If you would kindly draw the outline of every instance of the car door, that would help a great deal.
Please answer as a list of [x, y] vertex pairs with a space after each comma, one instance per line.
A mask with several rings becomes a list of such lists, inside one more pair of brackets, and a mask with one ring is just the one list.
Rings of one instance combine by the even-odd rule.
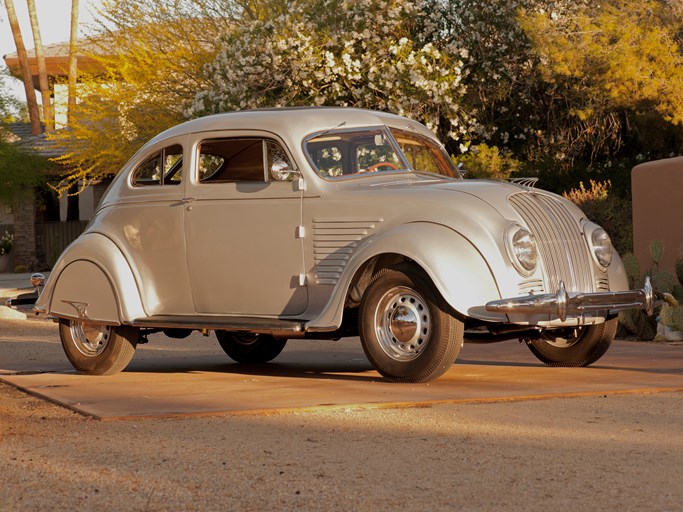
[[187, 164], [183, 154], [187, 136], [170, 138], [149, 148], [133, 166], [126, 184], [121, 191], [119, 203], [115, 208], [104, 208], [95, 219], [102, 226], [100, 230], [116, 241], [137, 275], [144, 306], [148, 315], [178, 315], [193, 313], [186, 267], [183, 203], [185, 179], [183, 170]]
[[291, 175], [291, 159], [280, 142], [254, 132], [228, 133], [204, 133], [195, 142], [193, 150], [193, 176], [187, 185], [185, 201], [185, 228], [187, 244], [187, 264], [195, 311], [202, 314], [281, 317], [298, 315], [306, 311], [307, 293], [304, 278], [302, 229], [302, 191]]

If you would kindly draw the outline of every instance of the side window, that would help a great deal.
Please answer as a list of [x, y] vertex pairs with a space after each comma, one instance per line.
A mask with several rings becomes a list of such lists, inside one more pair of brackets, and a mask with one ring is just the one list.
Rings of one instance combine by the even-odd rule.
[[164, 150], [164, 155], [163, 159], [164, 165], [164, 174], [163, 185], [176, 185], [181, 183], [182, 179], [182, 161], [183, 157], [182, 146], [178, 145], [175, 145]]
[[220, 169], [224, 162], [224, 159], [220, 156], [208, 154], [200, 154], [199, 163], [199, 180], [204, 181], [210, 179]]
[[158, 152], [140, 164], [133, 174], [132, 181], [133, 186], [159, 185], [161, 182], [162, 153]]
[[271, 140], [258, 138], [228, 138], [226, 139], [211, 139], [201, 142], [199, 146], [199, 165], [198, 174], [200, 183], [221, 183], [241, 181], [263, 182], [284, 180], [289, 178], [292, 167], [284, 149], [277, 143]]
[[423, 172], [439, 173], [440, 169], [435, 159], [435, 155], [431, 148], [422, 143], [416, 142], [405, 137], [401, 138], [398, 138], [397, 141], [403, 153], [407, 158], [413, 169]]
[[183, 155], [182, 146], [176, 144], [168, 147], [156, 153], [147, 159], [136, 168], [132, 175], [131, 182], [133, 186], [168, 185], [176, 185], [180, 183], [182, 179], [182, 160]]

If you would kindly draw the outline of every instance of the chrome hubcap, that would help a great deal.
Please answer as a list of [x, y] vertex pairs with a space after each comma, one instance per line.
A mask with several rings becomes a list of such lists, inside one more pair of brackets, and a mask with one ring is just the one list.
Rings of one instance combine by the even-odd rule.
[[576, 344], [580, 339], [583, 333], [583, 328], [575, 328], [577, 329], [566, 330], [561, 332], [562, 336], [566, 335], [566, 337], [558, 336], [553, 335], [552, 331], [542, 333], [541, 338], [550, 345], [559, 348], [568, 348]]
[[259, 339], [260, 335], [251, 333], [243, 333], [241, 334], [235, 334], [234, 339], [241, 345], [247, 346], [255, 344]]
[[111, 327], [100, 324], [88, 323], [80, 321], [72, 321], [70, 327], [71, 336], [77, 350], [82, 354], [89, 357], [93, 357], [101, 354], [107, 346], [111, 338]]
[[379, 302], [375, 314], [375, 332], [382, 350], [391, 358], [398, 361], [409, 361], [415, 359], [424, 349], [428, 343], [431, 330], [431, 317], [424, 299], [412, 289], [405, 287], [396, 287], [386, 292]]

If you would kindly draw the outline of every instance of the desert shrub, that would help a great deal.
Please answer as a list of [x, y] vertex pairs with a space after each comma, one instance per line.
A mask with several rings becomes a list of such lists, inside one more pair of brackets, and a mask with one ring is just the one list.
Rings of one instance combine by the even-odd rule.
[[586, 188], [583, 182], [580, 182], [579, 187], [564, 193], [564, 197], [576, 204], [587, 216], [590, 220], [602, 226], [609, 235], [616, 250], [621, 254], [632, 251], [633, 241], [631, 207], [630, 201], [610, 193], [611, 187], [611, 181], [599, 182], [590, 179], [590, 188]]
[[509, 150], [502, 150], [495, 146], [489, 146], [485, 144], [481, 144], [471, 147], [469, 151], [459, 156], [458, 160], [464, 167], [467, 172], [466, 177], [469, 178], [492, 179], [506, 179], [510, 177], [520, 170], [521, 166], [520, 162], [514, 158]]

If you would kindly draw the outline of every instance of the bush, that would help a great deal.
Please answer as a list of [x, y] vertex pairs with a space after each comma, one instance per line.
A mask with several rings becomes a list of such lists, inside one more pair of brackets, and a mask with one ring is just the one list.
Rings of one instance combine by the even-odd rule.
[[621, 254], [633, 251], [633, 231], [632, 226], [631, 203], [627, 200], [610, 193], [611, 187], [611, 181], [599, 182], [590, 179], [590, 186], [588, 190], [581, 181], [579, 187], [564, 193], [563, 196], [581, 208], [590, 220], [600, 225], [609, 235], [616, 250]]
[[495, 146], [489, 146], [485, 144], [481, 144], [471, 147], [469, 151], [459, 157], [459, 161], [467, 172], [466, 178], [493, 179], [506, 179], [517, 172], [521, 167], [521, 163], [517, 160], [513, 158], [510, 151], [502, 150]]

